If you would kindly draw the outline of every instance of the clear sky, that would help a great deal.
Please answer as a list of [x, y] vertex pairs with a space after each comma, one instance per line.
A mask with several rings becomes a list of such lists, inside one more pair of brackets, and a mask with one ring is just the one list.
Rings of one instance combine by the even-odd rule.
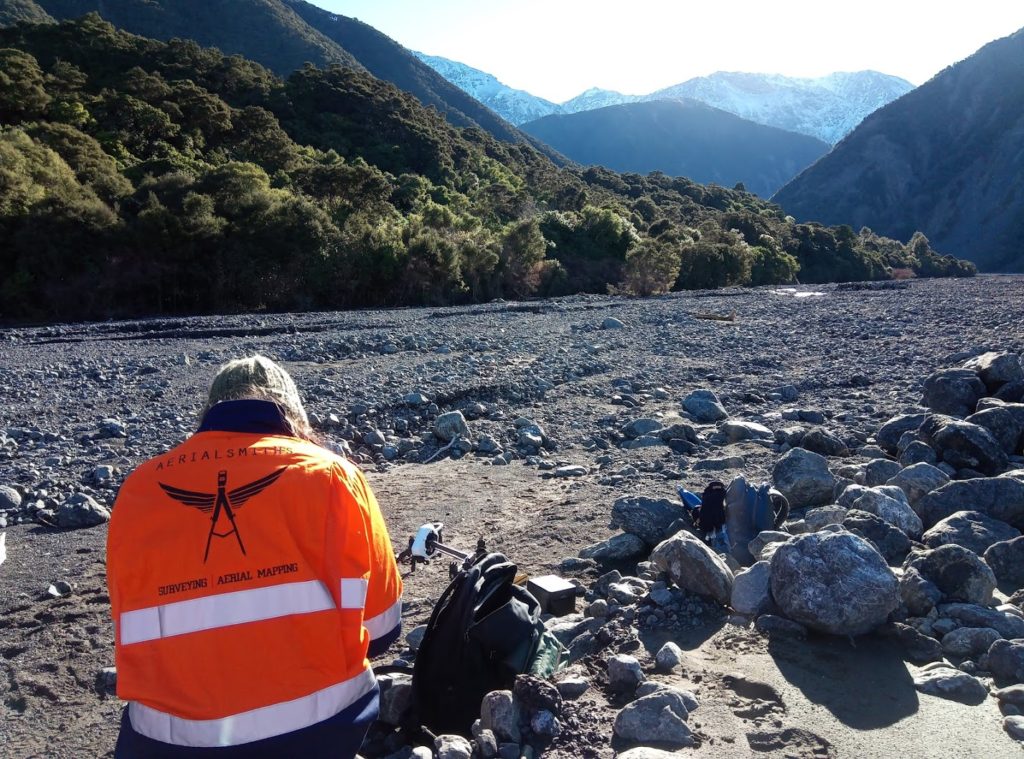
[[608, 0], [310, 0], [321, 7], [365, 21], [411, 49], [456, 60], [491, 73], [509, 85], [560, 103], [594, 85], [631, 94], [642, 94], [717, 70], [777, 73], [795, 76], [817, 76], [836, 71], [872, 69], [903, 77], [918, 85], [949, 65], [965, 58], [988, 42], [1024, 27], [1024, 3], [1020, 0], [846, 0]]

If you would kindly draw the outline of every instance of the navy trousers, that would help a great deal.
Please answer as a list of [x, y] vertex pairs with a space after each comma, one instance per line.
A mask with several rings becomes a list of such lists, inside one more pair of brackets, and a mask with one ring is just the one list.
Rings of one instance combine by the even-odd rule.
[[285, 757], [301, 757], [305, 759], [353, 759], [358, 752], [369, 726], [377, 717], [379, 706], [379, 689], [375, 689], [335, 716], [300, 730], [245, 744], [212, 748], [180, 746], [157, 741], [136, 732], [131, 724], [127, 706], [123, 711], [120, 731], [114, 754], [114, 759], [281, 759]]

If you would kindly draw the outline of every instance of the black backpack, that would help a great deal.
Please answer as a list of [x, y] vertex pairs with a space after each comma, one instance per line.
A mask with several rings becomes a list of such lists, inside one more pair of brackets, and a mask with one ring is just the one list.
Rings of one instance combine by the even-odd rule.
[[526, 672], [537, 653], [545, 628], [540, 619], [540, 604], [528, 591], [514, 584], [517, 567], [501, 554], [492, 553], [483, 556], [457, 574], [434, 607], [414, 663], [412, 686], [412, 719], [436, 734], [454, 733], [469, 736], [471, 724], [479, 717], [483, 697], [492, 690], [512, 689], [516, 675]]
[[697, 528], [706, 534], [723, 526], [726, 521], [726, 509], [725, 505], [727, 489], [723, 482], [715, 480], [709, 483], [703, 492]]

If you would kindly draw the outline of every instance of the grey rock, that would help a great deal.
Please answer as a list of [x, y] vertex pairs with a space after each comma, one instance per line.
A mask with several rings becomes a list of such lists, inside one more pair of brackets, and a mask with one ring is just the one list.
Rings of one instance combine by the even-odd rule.
[[[492, 731], [481, 728], [473, 733], [478, 747], [481, 759], [492, 759], [498, 755], [498, 743], [496, 737]], [[433, 759], [432, 753], [425, 759]]]
[[1012, 704], [1019, 706], [1024, 706], [1024, 685], [1017, 684], [1005, 687], [996, 690], [993, 694], [1000, 702]]
[[801, 438], [800, 447], [825, 456], [845, 456], [849, 454], [849, 450], [846, 444], [834, 434], [822, 428], [815, 428], [806, 432]]
[[966, 508], [1007, 523], [1018, 529], [1024, 529], [1024, 482], [1011, 477], [985, 478], [950, 482], [919, 500], [916, 508], [926, 527], [930, 527], [942, 519]]
[[899, 455], [899, 462], [901, 466], [908, 467], [920, 463], [925, 463], [934, 465], [938, 460], [936, 452], [927, 444], [919, 440], [914, 440]]
[[406, 642], [410, 650], [414, 652], [418, 651], [420, 644], [421, 644], [428, 625], [422, 624], [413, 628], [406, 636]]
[[625, 741], [634, 742], [655, 743], [678, 747], [688, 747], [694, 745], [692, 733], [686, 722], [688, 713], [682, 696], [669, 690], [665, 690], [640, 698], [624, 707], [616, 716], [613, 727], [614, 734]]
[[636, 535], [627, 532], [617, 534], [605, 540], [582, 549], [579, 553], [580, 558], [587, 558], [602, 562], [615, 562], [624, 561], [636, 558], [646, 553], [648, 547], [644, 540]]
[[943, 471], [928, 463], [922, 462], [906, 467], [888, 480], [887, 485], [899, 487], [905, 494], [911, 506], [917, 504], [925, 495], [946, 485], [951, 480]]
[[913, 539], [918, 539], [922, 536], [923, 526], [921, 519], [906, 502], [889, 496], [880, 490], [871, 488], [865, 491], [863, 495], [854, 502], [855, 509], [876, 515], [900, 530]]
[[926, 414], [911, 414], [897, 416], [889, 420], [880, 428], [875, 437], [878, 445], [891, 454], [897, 454], [899, 441], [905, 433], [917, 430], [925, 419]]
[[673, 524], [686, 516], [686, 510], [679, 502], [667, 499], [658, 499], [639, 496], [626, 496], [616, 500], [612, 507], [611, 526], [620, 528], [625, 532], [638, 536], [650, 546], [654, 546], [667, 537]]
[[835, 477], [829, 470], [827, 460], [821, 455], [799, 448], [793, 448], [776, 463], [772, 474], [774, 485], [788, 500], [793, 508], [811, 507], [826, 504], [831, 501]]
[[562, 465], [564, 466], [556, 467], [553, 471], [553, 475], [560, 478], [576, 477], [588, 474], [588, 469], [581, 465]]
[[983, 683], [976, 678], [966, 673], [946, 668], [939, 668], [918, 673], [914, 678], [915, 688], [922, 693], [972, 705], [976, 705], [982, 703], [988, 695], [987, 689]]
[[898, 474], [902, 468], [900, 464], [894, 461], [887, 459], [876, 459], [868, 462], [864, 470], [864, 484], [868, 487], [875, 487], [887, 484], [890, 479]]
[[900, 596], [902, 601], [912, 616], [925, 617], [942, 598], [942, 593], [935, 584], [925, 578], [914, 568], [907, 568], [900, 579]]
[[991, 432], [984, 427], [961, 420], [939, 415], [930, 415], [922, 425], [919, 431], [925, 441], [935, 449], [942, 461], [957, 469], [972, 469], [989, 476], [993, 476], [1005, 470], [1008, 464], [1007, 455]]
[[967, 549], [955, 544], [947, 544], [909, 558], [906, 566], [916, 569], [922, 577], [935, 584], [947, 600], [984, 605], [991, 603], [996, 585], [995, 578], [990, 568], [975, 554]]
[[923, 383], [923, 404], [934, 411], [952, 416], [965, 417], [973, 412], [978, 400], [985, 394], [986, 387], [975, 371], [968, 369], [946, 369], [930, 375]]
[[20, 509], [23, 500], [21, 495], [18, 491], [11, 487], [6, 485], [0, 485], [0, 513], [5, 512], [14, 512]]
[[704, 596], [712, 598], [721, 604], [726, 605], [730, 603], [733, 580], [733, 573], [725, 562], [701, 540], [686, 532], [680, 532], [656, 546], [651, 555], [650, 559], [660, 571], [666, 572], [674, 584], [683, 589]]
[[748, 615], [756, 615], [768, 609], [772, 602], [770, 586], [771, 570], [769, 562], [765, 561], [758, 561], [750, 567], [736, 574], [734, 579], [730, 606], [738, 613]]
[[842, 521], [843, 527], [853, 533], [871, 542], [889, 564], [902, 560], [910, 550], [910, 541], [906, 534], [877, 515], [855, 509], [846, 513]]
[[868, 632], [883, 623], [900, 602], [898, 581], [880, 554], [867, 541], [846, 532], [836, 533], [817, 533], [799, 536], [780, 547], [771, 560], [771, 588], [773, 597], [785, 616], [810, 628], [831, 634], [856, 636]]
[[678, 753], [666, 751], [646, 746], [640, 746], [621, 752], [616, 753], [616, 759], [678, 759]]
[[1024, 620], [1019, 615], [973, 604], [955, 603], [938, 605], [937, 610], [940, 616], [956, 620], [961, 626], [974, 627], [989, 627], [998, 631], [1006, 639], [1024, 638]]
[[434, 434], [442, 441], [449, 442], [458, 437], [468, 437], [470, 433], [468, 425], [462, 411], [451, 411], [441, 414], [436, 418], [434, 426]]
[[950, 544], [957, 544], [979, 555], [983, 555], [989, 547], [1002, 541], [1008, 541], [1021, 536], [1020, 532], [1006, 523], [991, 518], [979, 512], [969, 511], [959, 511], [940, 521], [923, 534], [922, 542], [930, 548], [936, 548], [941, 545]]
[[646, 679], [638, 661], [634, 656], [623, 654], [617, 654], [609, 657], [606, 661], [609, 685], [613, 690], [631, 694], [635, 691], [637, 686]]
[[767, 545], [787, 541], [792, 537], [791, 533], [773, 530], [765, 530], [760, 533], [752, 540], [748, 542], [748, 549], [754, 558], [760, 558], [762, 552]]
[[994, 641], [990, 647], [987, 655], [988, 667], [998, 681], [1013, 683], [1024, 683], [1024, 640], [1013, 640], [999, 639]]
[[519, 707], [514, 701], [512, 692], [507, 690], [491, 692], [484, 696], [481, 706], [481, 725], [483, 729], [491, 730], [499, 741], [518, 742], [520, 737], [519, 721], [520, 713]]
[[617, 330], [625, 328], [625, 323], [617, 318], [611, 317], [607, 317], [602, 321], [601, 328], [603, 330]]
[[668, 641], [660, 647], [655, 656], [655, 662], [658, 669], [663, 672], [672, 672], [683, 664], [685, 660], [685, 656], [682, 650], [677, 644], [672, 641]]
[[684, 410], [693, 416], [698, 422], [711, 423], [727, 418], [728, 414], [713, 391], [706, 389], [699, 389], [690, 393], [682, 402]]
[[965, 657], [974, 658], [988, 651], [994, 641], [1002, 638], [999, 632], [992, 628], [961, 627], [946, 633], [941, 640], [942, 649], [946, 654], [957, 657]]
[[437, 754], [437, 759], [470, 759], [472, 755], [472, 747], [469, 741], [464, 737], [457, 735], [440, 735], [434, 741]]
[[683, 698], [684, 704], [688, 712], [692, 713], [699, 707], [699, 703], [695, 695], [691, 692], [673, 687], [664, 683], [647, 680], [638, 686], [635, 695], [637, 699], [652, 694], [666, 691], [670, 691], [679, 695]]
[[755, 620], [755, 629], [770, 637], [793, 638], [801, 639], [806, 637], [807, 629], [801, 624], [777, 615], [763, 614]]
[[543, 738], [549, 738], [558, 735], [561, 731], [561, 727], [559, 721], [552, 712], [542, 708], [531, 716], [530, 725], [531, 729], [534, 734]]
[[1024, 380], [1024, 369], [1018, 354], [1010, 352], [986, 352], [969, 360], [964, 364], [964, 368], [975, 372], [983, 383], [989, 393], [995, 392], [1002, 386], [1008, 383]]
[[659, 432], [662, 428], [661, 422], [652, 418], [640, 418], [631, 421], [624, 426], [621, 431], [623, 435], [629, 438], [637, 438], [642, 436]]
[[1006, 733], [1012, 738], [1020, 742], [1024, 742], [1024, 716], [1018, 715], [1007, 715], [1003, 721], [1003, 727]]
[[1024, 536], [992, 544], [984, 553], [983, 558], [992, 570], [999, 583], [1004, 583], [1018, 587], [1024, 586]]
[[557, 681], [555, 685], [560, 695], [567, 700], [575, 700], [582, 696], [590, 687], [589, 681], [582, 677], [570, 676]]
[[719, 426], [719, 431], [724, 434], [728, 443], [734, 443], [746, 440], [772, 440], [774, 437], [774, 433], [766, 427], [758, 423], [747, 421], [725, 421]]
[[397, 726], [404, 724], [411, 708], [412, 700], [412, 680], [411, 675], [395, 673], [393, 674], [382, 674], [377, 677], [380, 688], [380, 711], [378, 719], [386, 724]]
[[108, 509], [98, 503], [89, 496], [81, 493], [77, 493], [72, 495], [59, 506], [56, 513], [56, 520], [59, 527], [69, 529], [85, 528], [100, 525], [110, 520], [110, 513]]
[[1021, 438], [1024, 428], [1016, 415], [1006, 408], [998, 407], [993, 407], [978, 412], [967, 417], [966, 422], [980, 426], [988, 430], [996, 440], [1007, 455], [1013, 455], [1021, 451]]
[[938, 661], [943, 658], [942, 645], [935, 639], [923, 634], [914, 628], [904, 624], [896, 623], [892, 626], [895, 630], [897, 638], [904, 648], [907, 657], [911, 662], [922, 663]]

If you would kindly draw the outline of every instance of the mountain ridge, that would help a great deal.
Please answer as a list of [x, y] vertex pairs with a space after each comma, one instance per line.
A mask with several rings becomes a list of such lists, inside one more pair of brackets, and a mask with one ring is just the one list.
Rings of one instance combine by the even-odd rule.
[[799, 171], [826, 153], [829, 148], [827, 144], [812, 137], [754, 123], [696, 100], [669, 99], [616, 105], [572, 114], [554, 114], [523, 125], [523, 129], [583, 165], [601, 165], [617, 171], [644, 173], [660, 171], [672, 176], [684, 176], [704, 184], [711, 182], [728, 187], [741, 183], [747, 190], [763, 197], [768, 197]]
[[949, 67], [912, 92], [872, 114], [825, 157], [793, 179], [772, 198], [798, 219], [869, 227], [882, 235], [906, 238], [914, 228], [922, 231], [936, 246], [957, 250], [985, 271], [1024, 271], [1024, 257], [1019, 242], [1024, 236], [1024, 189], [1019, 181], [1024, 172], [1024, 64], [1024, 29], [988, 44], [968, 58]]

